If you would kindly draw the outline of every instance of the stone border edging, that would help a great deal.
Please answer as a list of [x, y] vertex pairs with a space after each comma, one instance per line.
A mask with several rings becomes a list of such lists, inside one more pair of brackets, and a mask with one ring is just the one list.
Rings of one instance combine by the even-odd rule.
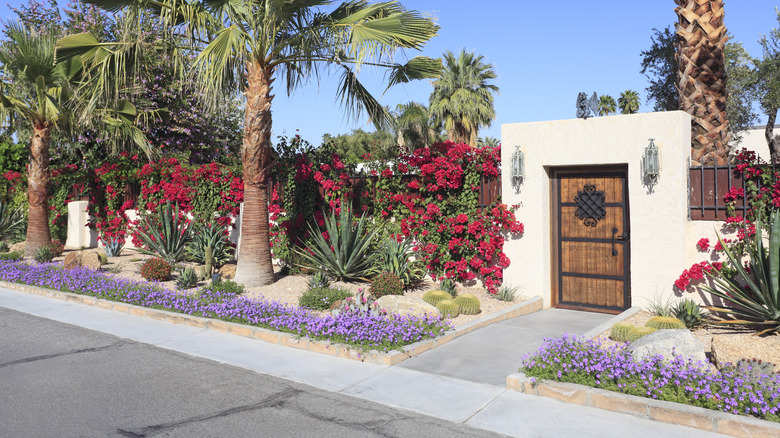
[[775, 438], [780, 436], [780, 423], [693, 406], [677, 403], [646, 398], [577, 384], [547, 380], [533, 380], [522, 373], [508, 375], [506, 385], [507, 389], [533, 395], [551, 398], [570, 403], [626, 414], [645, 419], [690, 427], [740, 438]]
[[35, 286], [0, 281], [0, 287], [14, 290], [98, 307], [153, 319], [192, 326], [257, 339], [266, 342], [359, 361], [390, 366], [451, 341], [474, 330], [496, 322], [541, 310], [543, 306], [542, 299], [537, 296], [490, 316], [463, 325], [438, 338], [418, 342], [403, 347], [402, 351], [392, 351], [383, 353], [373, 349], [366, 353], [342, 344], [312, 340], [307, 338], [263, 328], [162, 310], [154, 309], [67, 292]]

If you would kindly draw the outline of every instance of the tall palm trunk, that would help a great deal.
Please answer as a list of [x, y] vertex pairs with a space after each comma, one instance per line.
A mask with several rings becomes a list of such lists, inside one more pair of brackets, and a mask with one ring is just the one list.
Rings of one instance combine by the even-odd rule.
[[679, 18], [677, 34], [680, 38], [676, 57], [679, 69], [677, 87], [680, 99], [680, 108], [693, 116], [691, 157], [694, 162], [704, 165], [725, 164], [729, 154], [728, 142], [729, 138], [726, 110], [726, 79], [724, 50], [727, 39], [724, 18], [723, 0], [675, 0], [678, 6], [675, 10]]
[[241, 246], [237, 267], [235, 281], [250, 287], [272, 284], [274, 279], [269, 240], [269, 222], [268, 201], [269, 167], [271, 156], [271, 130], [272, 126], [271, 105], [273, 97], [271, 93], [272, 85], [271, 71], [253, 60], [247, 63], [247, 80], [245, 122], [242, 150], [242, 162], [244, 186], [244, 205], [241, 220]]
[[28, 197], [29, 209], [25, 251], [29, 255], [34, 255], [40, 247], [50, 243], [51, 237], [49, 223], [48, 188], [50, 176], [49, 167], [49, 149], [52, 125], [48, 122], [34, 122], [33, 127], [33, 133], [30, 146], [28, 176]]

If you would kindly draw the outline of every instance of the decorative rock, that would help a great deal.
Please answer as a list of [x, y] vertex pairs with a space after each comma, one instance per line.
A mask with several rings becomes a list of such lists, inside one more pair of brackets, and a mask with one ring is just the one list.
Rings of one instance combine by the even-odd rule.
[[63, 268], [67, 270], [75, 268], [80, 267], [82, 262], [81, 259], [82, 252], [78, 251], [73, 251], [66, 254], [63, 263]]
[[222, 276], [223, 281], [224, 280], [231, 280], [235, 278], [235, 274], [237, 265], [235, 264], [224, 264], [219, 271], [219, 272]]
[[708, 363], [704, 347], [700, 341], [696, 339], [690, 331], [686, 329], [675, 329], [673, 330], [659, 330], [649, 334], [639, 339], [630, 345], [627, 350], [631, 352], [632, 356], [637, 360], [658, 355], [662, 355], [667, 362], [672, 359], [672, 350], [679, 356], [693, 359], [694, 362]]
[[97, 252], [84, 252], [81, 257], [81, 266], [88, 269], [93, 270], [99, 270], [102, 265], [100, 258]]
[[378, 308], [386, 310], [390, 313], [404, 315], [421, 317], [425, 315], [441, 317], [439, 310], [429, 304], [418, 298], [403, 296], [391, 295], [387, 295], [377, 299], [377, 304]]
[[26, 243], [24, 240], [23, 242], [19, 242], [14, 244], [10, 246], [9, 251], [10, 252], [19, 252], [24, 254], [26, 250]]

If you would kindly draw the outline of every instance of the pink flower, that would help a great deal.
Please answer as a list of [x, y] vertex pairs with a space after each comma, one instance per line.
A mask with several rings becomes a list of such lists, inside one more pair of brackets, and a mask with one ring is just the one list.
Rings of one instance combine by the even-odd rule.
[[696, 245], [699, 251], [704, 252], [708, 251], [710, 246], [710, 242], [708, 238], [703, 238], [698, 241]]

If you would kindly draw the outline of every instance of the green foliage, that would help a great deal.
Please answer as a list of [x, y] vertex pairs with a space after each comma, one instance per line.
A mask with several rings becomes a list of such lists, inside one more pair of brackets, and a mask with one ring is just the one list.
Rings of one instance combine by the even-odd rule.
[[453, 302], [458, 305], [459, 309], [459, 313], [465, 315], [474, 315], [480, 313], [480, 303], [478, 298], [474, 294], [463, 293], [454, 298]]
[[651, 327], [645, 326], [640, 327], [636, 327], [629, 331], [626, 341], [630, 342], [634, 342], [642, 337], [654, 332], [658, 330], [658, 329]]
[[497, 293], [492, 296], [500, 301], [509, 302], [513, 302], [517, 298], [519, 294], [520, 286], [513, 286], [502, 284]]
[[612, 96], [606, 95], [599, 96], [598, 108], [598, 112], [600, 116], [605, 116], [616, 112], [617, 106], [615, 100]]
[[243, 293], [244, 289], [244, 285], [228, 280], [222, 280], [217, 282], [213, 282], [203, 288], [204, 289], [209, 291], [218, 292], [224, 292], [228, 294], [237, 295]]
[[39, 263], [47, 263], [52, 261], [56, 256], [56, 250], [52, 245], [48, 244], [39, 248], [36, 253], [34, 257], [35, 261]]
[[148, 249], [144, 248], [138, 248], [142, 253], [159, 256], [171, 262], [181, 261], [184, 257], [186, 248], [191, 238], [191, 231], [193, 223], [185, 220], [180, 213], [178, 205], [173, 210], [168, 202], [159, 206], [157, 217], [143, 216], [141, 220], [141, 227], [138, 231], [139, 236]]
[[139, 270], [140, 275], [147, 280], [158, 281], [165, 281], [170, 277], [172, 270], [171, 264], [167, 261], [161, 258], [150, 258], [142, 264]]
[[446, 278], [441, 281], [440, 280], [439, 289], [444, 291], [448, 293], [452, 297], [457, 297], [457, 284], [452, 278]]
[[435, 307], [439, 310], [444, 318], [456, 318], [459, 314], [459, 306], [452, 300], [444, 300], [437, 303]]
[[629, 333], [636, 327], [629, 323], [622, 321], [613, 325], [610, 331], [610, 338], [616, 341], [621, 342], [627, 342], [629, 339]]
[[187, 258], [202, 264], [207, 264], [207, 249], [211, 248], [213, 266], [218, 267], [223, 265], [231, 260], [234, 253], [234, 249], [231, 245], [227, 233], [227, 226], [213, 222], [197, 223], [193, 228], [192, 238], [187, 247]]
[[319, 310], [322, 311], [330, 309], [333, 303], [345, 299], [351, 295], [348, 291], [342, 288], [317, 287], [308, 290], [303, 293], [299, 299], [299, 306], [315, 310]]
[[641, 52], [642, 59], [641, 64], [641, 73], [645, 75], [650, 84], [646, 89], [648, 96], [648, 101], [652, 101], [654, 111], [671, 111], [679, 109], [678, 94], [676, 87], [678, 67], [675, 56], [678, 38], [674, 29], [670, 26], [661, 31], [653, 28], [653, 34], [651, 38], [652, 44], [649, 50]]
[[10, 171], [22, 173], [25, 172], [28, 156], [27, 144], [19, 142], [12, 142], [9, 138], [0, 139], [0, 175]]
[[427, 292], [423, 295], [422, 299], [427, 303], [435, 306], [442, 301], [447, 300], [453, 300], [453, 297], [448, 293], [442, 290], [434, 290]]
[[371, 295], [377, 298], [387, 295], [403, 295], [404, 287], [402, 280], [395, 274], [390, 272], [381, 272], [374, 277], [371, 282], [370, 291]]
[[120, 255], [123, 247], [123, 243], [121, 239], [116, 237], [107, 239], [104, 243], [104, 247], [106, 252], [106, 257], [116, 257]]
[[0, 201], [0, 240], [10, 239], [23, 233], [25, 226], [25, 218], [20, 210], [11, 208], [8, 202]]
[[671, 316], [671, 311], [672, 301], [670, 296], [664, 300], [663, 295], [659, 293], [647, 300], [646, 310], [656, 315], [661, 316]]
[[15, 252], [9, 252], [0, 254], [0, 260], [13, 261], [18, 261], [23, 259], [24, 258], [24, 254], [23, 253], [18, 251], [13, 251]]
[[780, 220], [776, 209], [771, 216], [769, 224], [769, 247], [765, 248], [763, 240], [763, 227], [760, 217], [756, 222], [756, 231], [754, 235], [745, 237], [744, 242], [748, 261], [743, 265], [740, 255], [736, 254], [717, 236], [732, 266], [737, 272], [736, 279], [720, 275], [714, 270], [705, 273], [712, 279], [712, 286], [702, 285], [703, 290], [721, 299], [725, 306], [708, 306], [707, 309], [732, 318], [716, 322], [716, 324], [737, 324], [758, 327], [759, 333], [768, 333], [780, 330]]
[[742, 44], [730, 37], [724, 48], [724, 66], [727, 78], [726, 87], [726, 109], [729, 126], [730, 142], [734, 151], [741, 140], [744, 133], [747, 129], [759, 122], [758, 114], [754, 111], [755, 87], [759, 72], [753, 68], [756, 62], [744, 48]]
[[700, 305], [693, 301], [686, 298], [676, 303], [671, 310], [672, 315], [684, 323], [688, 329], [694, 329], [703, 325], [707, 317], [707, 313], [702, 310]]
[[180, 270], [176, 279], [176, 285], [177, 289], [188, 289], [192, 288], [196, 286], [198, 282], [198, 277], [194, 268], [188, 267], [185, 268]]
[[639, 96], [637, 92], [632, 90], [624, 90], [618, 99], [618, 106], [622, 114], [632, 114], [637, 112], [640, 105], [640, 101]]
[[347, 167], [351, 167], [358, 163], [368, 161], [362, 157], [369, 154], [371, 160], [380, 160], [384, 161], [392, 159], [397, 155], [397, 148], [395, 139], [393, 135], [382, 131], [366, 132], [361, 129], [355, 129], [349, 134], [342, 134], [334, 137], [329, 134], [324, 134], [322, 144], [323, 151], [332, 154], [334, 153], [341, 157]]
[[410, 259], [414, 254], [412, 241], [404, 241], [399, 243], [396, 239], [391, 238], [386, 240], [378, 259], [377, 270], [381, 272], [388, 272], [393, 274], [400, 278], [403, 283], [404, 288], [420, 280], [425, 275], [425, 270], [417, 263], [411, 261]]
[[10, 247], [9, 247], [8, 243], [4, 241], [0, 241], [0, 253], [4, 253], [9, 252]]
[[308, 245], [313, 254], [303, 250], [295, 250], [302, 260], [299, 264], [302, 268], [326, 273], [332, 277], [343, 281], [358, 280], [366, 280], [374, 268], [376, 261], [377, 255], [368, 252], [377, 230], [367, 231], [367, 222], [365, 213], [354, 226], [352, 222], [351, 208], [343, 207], [338, 217], [335, 212], [325, 218], [325, 226], [328, 238], [324, 238], [318, 225], [315, 229], [310, 227], [312, 237]]
[[686, 327], [684, 323], [678, 319], [672, 316], [655, 316], [649, 320], [646, 324], [646, 326], [661, 330], [662, 329], [685, 329]]
[[309, 279], [307, 282], [307, 286], [309, 289], [322, 288], [330, 288], [330, 280], [327, 275], [323, 272], [315, 272]]

